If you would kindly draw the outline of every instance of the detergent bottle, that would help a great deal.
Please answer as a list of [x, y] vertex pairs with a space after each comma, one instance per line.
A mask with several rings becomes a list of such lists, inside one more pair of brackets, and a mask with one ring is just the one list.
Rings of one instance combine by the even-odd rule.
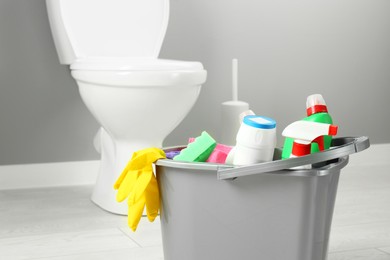
[[248, 115], [244, 117], [236, 137], [236, 145], [234, 149], [234, 154], [232, 160], [234, 165], [246, 165], [263, 162], [272, 161], [275, 147], [276, 147], [276, 121], [269, 117], [253, 115]]
[[[314, 94], [307, 97], [306, 106], [307, 117], [306, 117], [301, 120], [307, 121], [316, 122], [320, 123], [333, 124], [333, 120], [329, 114], [325, 101], [321, 94]], [[324, 135], [319, 138], [318, 142], [313, 142], [311, 146], [311, 153], [319, 152], [319, 145], [323, 146], [325, 149], [329, 149], [331, 144], [332, 138], [330, 135]], [[282, 159], [290, 158], [293, 146], [293, 142], [294, 142], [292, 138], [286, 138], [284, 144], [282, 154]]]
[[[293, 139], [292, 151], [290, 157], [291, 158], [307, 155], [311, 153], [311, 148], [313, 143], [317, 143], [320, 151], [323, 151], [325, 148], [323, 140], [324, 135], [333, 136], [337, 134], [338, 127], [334, 125], [329, 124], [307, 121], [301, 120], [303, 121], [297, 121], [293, 123], [286, 127], [282, 133], [283, 136]], [[299, 169], [310, 169], [312, 165], [307, 165], [302, 167], [299, 167]]]

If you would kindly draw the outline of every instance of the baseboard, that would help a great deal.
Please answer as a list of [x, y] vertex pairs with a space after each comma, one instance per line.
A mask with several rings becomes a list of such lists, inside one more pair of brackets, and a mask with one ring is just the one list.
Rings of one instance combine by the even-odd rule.
[[48, 163], [36, 164], [14, 165], [10, 165], [0, 166], [0, 190], [50, 187], [64, 186], [83, 185], [93, 185], [95, 184], [99, 167], [99, 161], [79, 161], [77, 162], [70, 162]]
[[[93, 185], [96, 180], [99, 167], [99, 161], [81, 161], [77, 162], [70, 162], [50, 163], [38, 164], [12, 165], [0, 166], [0, 190], [11, 189], [33, 188], [80, 185]], [[377, 165], [390, 164], [389, 160], [390, 156], [390, 144], [375, 144], [365, 151], [350, 156], [349, 166], [371, 165], [375, 164]]]

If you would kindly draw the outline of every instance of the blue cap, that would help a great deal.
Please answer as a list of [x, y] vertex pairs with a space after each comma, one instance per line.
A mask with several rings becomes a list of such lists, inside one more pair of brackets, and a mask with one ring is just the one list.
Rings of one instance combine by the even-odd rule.
[[249, 115], [244, 117], [243, 122], [244, 123], [255, 128], [264, 129], [274, 129], [276, 126], [276, 121], [273, 119], [268, 117], [253, 115]]

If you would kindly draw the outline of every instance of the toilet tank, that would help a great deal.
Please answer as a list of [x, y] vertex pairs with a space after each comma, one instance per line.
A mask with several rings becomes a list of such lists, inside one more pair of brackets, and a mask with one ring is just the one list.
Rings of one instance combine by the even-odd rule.
[[61, 64], [71, 64], [77, 59], [97, 57], [157, 58], [167, 29], [169, 14], [169, 0], [46, 0], [47, 10], [51, 29], [54, 41]]

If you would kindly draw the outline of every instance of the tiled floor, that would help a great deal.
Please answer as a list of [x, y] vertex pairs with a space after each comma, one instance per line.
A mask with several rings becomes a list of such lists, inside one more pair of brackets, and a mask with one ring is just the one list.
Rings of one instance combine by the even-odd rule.
[[[157, 260], [163, 258], [160, 224], [158, 220], [150, 224], [146, 219], [142, 219], [137, 232], [133, 233], [127, 228], [126, 217], [110, 214], [95, 206], [89, 199], [92, 187], [88, 186], [71, 187], [0, 191], [0, 260], [37, 259], [74, 260], [75, 259], [92, 260], [107, 259], [111, 260], [120, 259]], [[342, 171], [336, 203], [330, 240], [330, 249], [329, 260], [390, 260], [390, 173], [389, 168], [390, 164], [385, 164], [347, 166]]]

